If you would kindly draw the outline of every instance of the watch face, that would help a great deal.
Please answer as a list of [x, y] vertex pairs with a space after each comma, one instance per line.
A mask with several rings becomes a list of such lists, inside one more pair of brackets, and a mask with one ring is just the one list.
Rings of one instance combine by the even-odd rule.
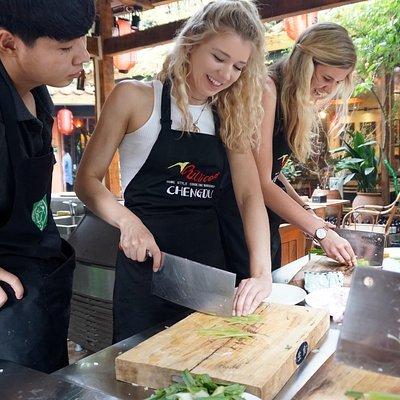
[[327, 234], [325, 229], [323, 228], [317, 228], [315, 236], [316, 234], [317, 239], [321, 240], [325, 238]]

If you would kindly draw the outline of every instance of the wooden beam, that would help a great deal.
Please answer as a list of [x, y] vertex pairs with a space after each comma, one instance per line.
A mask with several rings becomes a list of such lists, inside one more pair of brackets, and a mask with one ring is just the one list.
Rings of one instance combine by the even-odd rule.
[[102, 58], [101, 49], [102, 45], [101, 44], [101, 37], [95, 37], [87, 36], [87, 42], [86, 46], [87, 50], [92, 58]]
[[364, 0], [304, 0], [300, 1], [288, 0], [271, 0], [266, 2], [262, 1], [258, 1], [258, 7], [261, 18], [265, 21], [268, 21], [280, 19], [292, 16], [332, 8], [355, 3]]
[[[103, 50], [105, 55], [114, 55], [132, 50], [138, 50], [149, 47], [170, 42], [175, 37], [176, 33], [186, 20], [181, 20], [157, 26], [120, 37], [108, 38], [104, 38], [104, 46]], [[266, 3], [259, 1], [259, 10], [261, 18], [265, 21], [280, 19], [290, 16], [341, 6], [358, 2], [364, 0], [304, 0], [300, 1], [296, 0], [271, 0]]]
[[140, 30], [136, 32], [118, 37], [110, 38], [104, 40], [104, 44], [103, 53], [109, 55], [115, 55], [129, 51], [133, 49], [138, 50], [171, 42], [179, 29], [186, 20], [180, 20], [157, 26], [141, 31]]
[[[113, 58], [110, 56], [104, 56], [100, 59], [94, 58], [96, 104], [96, 111], [97, 119], [100, 114], [101, 109], [105, 102], [105, 101], [115, 86]], [[97, 13], [99, 14], [101, 23], [100, 28], [102, 38], [106, 39], [112, 37], [113, 17], [110, 0], [97, 0]], [[119, 155], [116, 153], [104, 178], [105, 185], [115, 196], [120, 197], [121, 193], [119, 165]]]

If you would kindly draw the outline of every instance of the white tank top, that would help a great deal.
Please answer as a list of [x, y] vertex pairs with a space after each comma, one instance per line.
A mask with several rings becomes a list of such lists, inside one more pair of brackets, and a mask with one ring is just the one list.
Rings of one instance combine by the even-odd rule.
[[[120, 144], [119, 148], [122, 191], [124, 192], [130, 182], [140, 170], [149, 156], [150, 152], [158, 137], [161, 127], [160, 118], [161, 120], [161, 112], [162, 82], [158, 80], [151, 81], [153, 87], [154, 97], [154, 105], [152, 113], [150, 117], [143, 126], [133, 132], [125, 134], [124, 138]], [[215, 135], [215, 129], [212, 111], [210, 105], [193, 105], [189, 105], [188, 109], [192, 116], [193, 121], [195, 121], [201, 133]], [[172, 129], [178, 130], [182, 130], [182, 122], [181, 113], [176, 104], [176, 100], [171, 95], [171, 109]]]

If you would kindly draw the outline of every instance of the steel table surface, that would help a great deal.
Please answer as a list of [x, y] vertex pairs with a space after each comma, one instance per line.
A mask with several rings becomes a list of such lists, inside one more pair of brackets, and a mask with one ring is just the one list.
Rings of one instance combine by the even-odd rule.
[[[52, 374], [54, 376], [67, 381], [89, 388], [94, 389], [108, 395], [114, 396], [120, 399], [132, 399], [141, 400], [150, 396], [153, 392], [153, 390], [115, 380], [115, 358], [163, 329], [165, 327], [157, 327], [144, 333], [133, 336], [85, 358]], [[338, 329], [330, 329], [328, 333], [321, 343], [318, 351], [311, 352], [306, 359], [275, 398], [277, 400], [290, 400], [307, 382], [312, 376], [335, 351], [339, 335]]]
[[[47, 400], [51, 399], [60, 400], [84, 400], [145, 399], [154, 392], [150, 389], [118, 381], [115, 377], [115, 357], [127, 351], [153, 335], [165, 329], [165, 325], [171, 325], [176, 321], [170, 321], [169, 323], [158, 326], [108, 347], [50, 375], [27, 369], [5, 361], [0, 361], [0, 400], [11, 400], [22, 399]], [[337, 329], [331, 329], [319, 345], [319, 350], [311, 353], [286, 384], [274, 400], [290, 400], [307, 382], [312, 376], [335, 351], [339, 333]], [[307, 260], [306, 257], [280, 269], [278, 276], [274, 276], [274, 281], [288, 281]], [[333, 328], [337, 326], [332, 324]]]
[[33, 370], [11, 362], [10, 361], [0, 360], [0, 399], [3, 400], [94, 400], [116, 400], [117, 398], [109, 394], [86, 388], [76, 384], [65, 381], [57, 377]]

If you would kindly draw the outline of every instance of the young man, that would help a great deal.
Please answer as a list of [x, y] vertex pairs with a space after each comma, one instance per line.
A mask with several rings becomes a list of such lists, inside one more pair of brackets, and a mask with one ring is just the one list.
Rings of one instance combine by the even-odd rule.
[[74, 254], [72, 248], [60, 238], [50, 210], [51, 182], [53, 165], [55, 161], [51, 144], [52, 111], [53, 105], [45, 85], [65, 86], [78, 76], [89, 56], [85, 47], [85, 35], [92, 24], [94, 13], [93, 0], [1, 0], [0, 5], [0, 359], [9, 360], [28, 367], [49, 373], [68, 364], [67, 335], [74, 263]]

